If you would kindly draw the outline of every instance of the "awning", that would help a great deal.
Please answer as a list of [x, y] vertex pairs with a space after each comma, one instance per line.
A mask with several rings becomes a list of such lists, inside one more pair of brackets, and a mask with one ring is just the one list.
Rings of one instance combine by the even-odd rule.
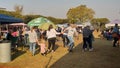
[[19, 23], [24, 21], [21, 19], [10, 16], [4, 14], [0, 14], [0, 24], [6, 24], [15, 23]]
[[19, 26], [24, 26], [28, 24], [22, 23], [13, 23], [8, 25]]

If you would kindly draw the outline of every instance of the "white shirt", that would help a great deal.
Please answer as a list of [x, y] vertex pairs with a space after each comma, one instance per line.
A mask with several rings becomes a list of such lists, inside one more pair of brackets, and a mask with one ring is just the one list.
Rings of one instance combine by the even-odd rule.
[[37, 41], [37, 34], [34, 30], [33, 32], [29, 31], [27, 33], [29, 36], [29, 42], [33, 42], [32, 43]]
[[48, 29], [46, 35], [48, 39], [51, 38], [57, 37], [56, 36], [57, 33], [55, 29], [50, 29], [50, 32]]
[[68, 30], [68, 36], [72, 36], [73, 38], [74, 33], [77, 32], [75, 28], [69, 27], [65, 29]]

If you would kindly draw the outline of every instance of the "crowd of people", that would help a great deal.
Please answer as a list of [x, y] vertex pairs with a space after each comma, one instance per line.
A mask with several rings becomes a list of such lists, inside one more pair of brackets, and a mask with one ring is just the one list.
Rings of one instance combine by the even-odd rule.
[[[94, 30], [92, 27], [92, 30], [90, 25], [86, 25], [82, 30], [82, 31], [79, 32], [78, 28], [75, 28], [77, 27], [73, 24], [68, 24], [68, 26], [66, 27], [59, 27], [56, 29], [52, 27], [54, 26], [50, 25], [48, 29], [49, 30], [45, 30], [39, 29], [35, 27], [27, 28], [29, 27], [21, 28], [17, 28], [15, 27], [11, 30], [10, 28], [9, 31], [7, 34], [6, 38], [7, 40], [11, 40], [12, 45], [11, 45], [13, 49], [17, 49], [16, 48], [19, 44], [20, 42], [21, 46], [25, 47], [23, 46], [28, 45], [29, 47], [29, 51], [32, 56], [34, 56], [36, 53], [36, 46], [38, 45], [40, 48], [39, 47], [41, 55], [45, 55], [51, 52], [53, 52], [51, 53], [55, 52], [55, 46], [56, 46], [55, 44], [58, 39], [57, 38], [57, 37], [61, 37], [63, 42], [63, 47], [69, 48], [68, 49], [67, 48], [68, 52], [73, 52], [73, 49], [75, 44], [74, 37], [79, 38], [79, 35], [78, 34], [82, 32], [83, 38], [83, 51], [88, 51], [86, 50], [93, 51], [92, 41], [94, 40], [93, 34], [92, 34]], [[48, 43], [48, 44], [45, 43], [49, 42]]]
[[119, 41], [120, 37], [120, 33], [118, 24], [115, 24], [115, 26], [105, 30], [100, 33], [104, 36], [102, 37], [106, 38], [108, 40], [113, 40], [113, 47], [115, 47], [120, 44]]

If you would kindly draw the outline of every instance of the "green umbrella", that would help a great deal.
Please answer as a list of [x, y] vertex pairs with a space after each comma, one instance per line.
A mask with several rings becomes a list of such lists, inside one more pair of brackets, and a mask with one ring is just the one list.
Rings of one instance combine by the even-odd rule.
[[29, 22], [28, 21], [28, 26], [38, 26], [42, 24], [43, 23], [47, 23], [52, 22], [46, 18], [42, 17], [40, 17], [35, 19], [34, 19]]
[[52, 25], [53, 25], [53, 28], [56, 28], [56, 25], [51, 22], [49, 23], [43, 23], [37, 27], [40, 29], [47, 30], [48, 30], [49, 26]]

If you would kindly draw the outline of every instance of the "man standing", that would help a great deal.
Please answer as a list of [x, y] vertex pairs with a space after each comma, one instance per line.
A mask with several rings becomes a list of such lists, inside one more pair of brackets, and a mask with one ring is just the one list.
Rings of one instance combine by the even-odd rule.
[[87, 42], [89, 46], [89, 51], [92, 51], [93, 50], [91, 38], [92, 34], [92, 31], [90, 29], [90, 25], [89, 27], [88, 25], [84, 27], [83, 30], [83, 51], [86, 51], [87, 49]]
[[28, 35], [29, 39], [29, 49], [32, 54], [33, 57], [35, 55], [35, 51], [36, 47], [35, 49], [36, 45], [37, 41], [38, 41], [37, 34], [35, 31], [35, 27], [32, 27], [30, 31], [27, 32], [27, 33], [29, 36]]
[[74, 24], [70, 24], [70, 26], [63, 31], [64, 33], [67, 29], [68, 31], [67, 36], [69, 40], [68, 47], [69, 45], [69, 47], [68, 51], [71, 52], [72, 52], [72, 50], [74, 45], [74, 41], [73, 37], [75, 33], [77, 36], [77, 32], [75, 28]]
[[119, 39], [118, 37], [119, 33], [119, 29], [118, 24], [115, 24], [115, 25], [113, 29], [112, 34], [116, 36], [112, 37], [114, 38], [113, 47], [116, 47], [116, 44]]

